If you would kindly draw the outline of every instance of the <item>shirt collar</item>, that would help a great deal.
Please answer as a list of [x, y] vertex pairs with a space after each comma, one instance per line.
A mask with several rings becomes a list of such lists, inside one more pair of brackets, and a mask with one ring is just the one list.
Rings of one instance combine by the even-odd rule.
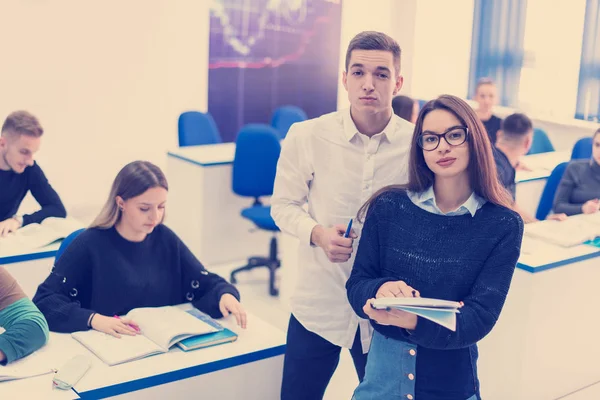
[[[360, 134], [351, 116], [350, 109], [351, 108], [347, 108], [343, 114], [343, 120], [344, 136], [349, 142], [353, 139], [355, 135]], [[398, 138], [398, 134], [396, 131], [396, 125], [398, 117], [393, 114], [390, 120], [382, 132], [384, 137], [391, 143], [394, 143], [394, 140]]]
[[441, 211], [437, 205], [433, 188], [433, 186], [431, 186], [419, 195], [417, 199], [418, 203], [422, 204], [429, 203], [433, 205], [441, 214], [452, 214], [464, 208], [474, 217], [477, 210], [486, 202], [478, 196], [473, 192], [467, 200], [459, 207], [455, 210], [445, 213], [441, 212]]

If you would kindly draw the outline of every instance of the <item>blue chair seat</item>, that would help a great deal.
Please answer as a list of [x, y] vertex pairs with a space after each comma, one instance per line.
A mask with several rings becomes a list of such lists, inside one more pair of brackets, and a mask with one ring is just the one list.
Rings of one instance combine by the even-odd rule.
[[279, 228], [278, 228], [270, 214], [271, 208], [270, 206], [254, 206], [242, 210], [241, 215], [251, 221], [261, 229], [272, 231], [279, 231]]

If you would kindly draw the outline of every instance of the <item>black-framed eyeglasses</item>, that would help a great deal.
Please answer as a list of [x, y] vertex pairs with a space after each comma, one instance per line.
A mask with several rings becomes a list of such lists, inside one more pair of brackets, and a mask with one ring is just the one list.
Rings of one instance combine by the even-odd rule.
[[428, 131], [425, 131], [419, 135], [417, 143], [424, 151], [433, 151], [437, 149], [440, 143], [442, 137], [451, 146], [458, 146], [466, 142], [468, 138], [468, 128], [464, 126], [454, 126], [440, 134]]

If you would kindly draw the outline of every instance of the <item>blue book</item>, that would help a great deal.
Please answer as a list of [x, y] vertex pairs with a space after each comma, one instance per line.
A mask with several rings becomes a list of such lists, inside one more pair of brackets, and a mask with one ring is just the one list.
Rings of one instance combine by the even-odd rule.
[[194, 316], [217, 329], [217, 332], [194, 336], [178, 342], [177, 346], [186, 351], [218, 345], [220, 344], [234, 342], [239, 337], [236, 333], [226, 328], [225, 328], [206, 314], [194, 308], [186, 312]]

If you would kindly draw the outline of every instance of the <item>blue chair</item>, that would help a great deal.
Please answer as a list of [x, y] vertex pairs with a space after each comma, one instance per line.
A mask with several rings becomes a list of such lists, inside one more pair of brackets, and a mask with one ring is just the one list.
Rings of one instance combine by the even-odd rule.
[[568, 164], [568, 162], [563, 162], [555, 167], [548, 178], [541, 196], [539, 204], [537, 209], [536, 216], [537, 220], [544, 220], [548, 215], [552, 209], [553, 204], [555, 195], [557, 189]]
[[208, 113], [203, 113], [196, 111], [189, 111], [181, 114], [178, 120], [178, 131], [179, 145], [180, 147], [201, 145], [221, 143], [222, 141], [218, 128], [212, 116]]
[[534, 128], [533, 140], [531, 148], [527, 154], [535, 154], [555, 151], [555, 149], [551, 142], [546, 133], [543, 129], [539, 128]]
[[55, 257], [55, 261], [57, 261], [69, 245], [80, 233], [84, 231], [84, 229], [80, 229], [78, 230], [73, 232], [66, 237], [61, 243], [58, 250], [57, 251]]
[[279, 132], [281, 139], [284, 139], [292, 124], [303, 121], [307, 120], [308, 118], [305, 112], [300, 108], [296, 106], [286, 105], [288, 106], [282, 106], [277, 108], [274, 112], [271, 119], [271, 126], [275, 128]]
[[573, 148], [571, 156], [571, 160], [580, 159], [591, 159], [592, 153], [593, 139], [590, 137], [586, 137], [578, 140], [575, 144]]
[[240, 196], [249, 197], [254, 199], [253, 205], [240, 211], [242, 216], [254, 223], [256, 227], [273, 233], [270, 243], [269, 257], [249, 257], [247, 265], [233, 270], [230, 279], [232, 283], [236, 283], [235, 275], [240, 272], [249, 270], [259, 267], [267, 267], [269, 271], [269, 293], [273, 296], [278, 295], [278, 290], [275, 286], [275, 273], [281, 264], [277, 254], [277, 243], [276, 234], [279, 230], [270, 214], [271, 207], [263, 205], [260, 200], [260, 196], [268, 196], [272, 195], [278, 160], [281, 148], [279, 134], [273, 127], [263, 124], [248, 124], [241, 129], [236, 140], [236, 148], [233, 166], [232, 188], [234, 193]]

